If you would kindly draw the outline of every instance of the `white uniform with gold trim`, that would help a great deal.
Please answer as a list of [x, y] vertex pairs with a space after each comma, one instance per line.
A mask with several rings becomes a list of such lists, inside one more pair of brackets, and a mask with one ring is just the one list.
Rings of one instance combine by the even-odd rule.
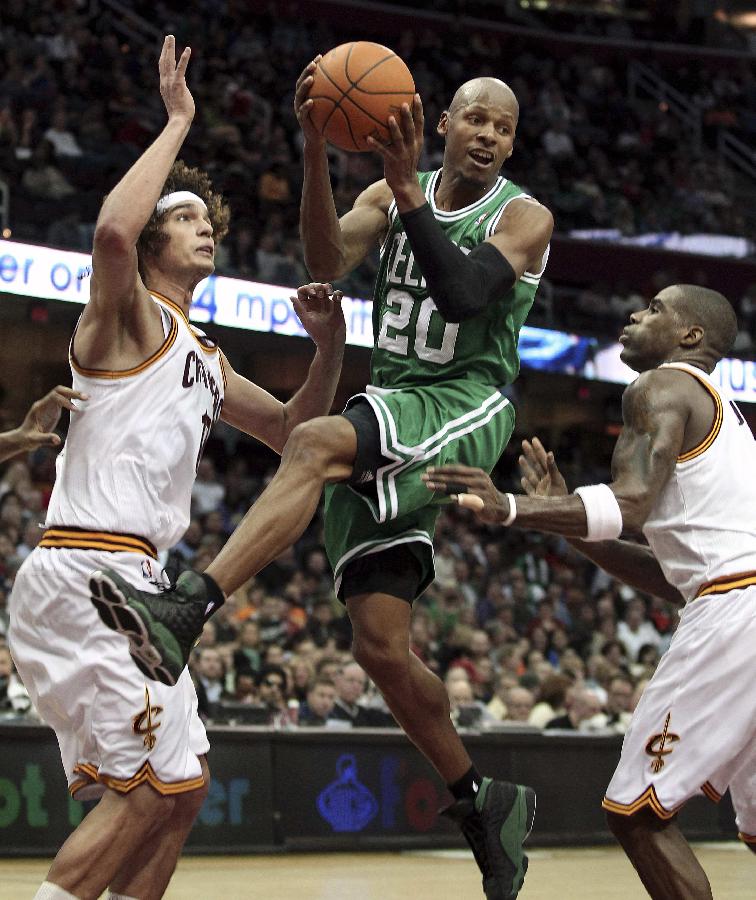
[[225, 380], [218, 347], [188, 322], [181, 309], [166, 298], [152, 294], [163, 318], [165, 341], [144, 364], [122, 373], [84, 369], [70, 353], [74, 388], [90, 396], [83, 410], [72, 416], [66, 446], [58, 457], [56, 482], [50, 502], [43, 539], [20, 568], [10, 600], [10, 646], [20, 674], [39, 713], [56, 731], [70, 789], [79, 797], [95, 796], [107, 786], [125, 792], [146, 781], [165, 794], [191, 790], [203, 784], [198, 757], [210, 748], [198, 714], [195, 689], [186, 669], [173, 688], [145, 678], [130, 658], [127, 639], [103, 626], [89, 598], [88, 577], [94, 569], [110, 567], [145, 590], [160, 590], [156, 552], [170, 547], [182, 536], [189, 522], [192, 485], [203, 446], [222, 407]]
[[756, 469], [756, 441], [738, 409], [703, 371], [682, 362], [664, 365], [690, 373], [713, 399], [714, 413], [712, 427], [703, 442], [679, 458], [644, 527], [644, 533], [669, 582], [676, 586], [687, 601], [671, 644], [645, 690], [624, 739], [622, 755], [602, 805], [611, 812], [628, 815], [647, 805], [661, 818], [668, 819], [691, 797], [701, 792], [716, 802], [729, 786], [742, 839], [756, 843], [756, 697], [753, 686], [756, 635], [756, 483], [751, 475]]

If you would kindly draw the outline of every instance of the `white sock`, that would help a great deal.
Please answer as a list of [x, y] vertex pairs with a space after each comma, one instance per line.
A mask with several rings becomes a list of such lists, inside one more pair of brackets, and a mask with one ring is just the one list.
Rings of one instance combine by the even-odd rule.
[[34, 900], [78, 900], [75, 896], [62, 888], [50, 882], [45, 881], [34, 896]]
[[107, 896], [106, 900], [138, 900], [138, 898], [130, 897], [130, 896], [117, 893], [110, 891]]

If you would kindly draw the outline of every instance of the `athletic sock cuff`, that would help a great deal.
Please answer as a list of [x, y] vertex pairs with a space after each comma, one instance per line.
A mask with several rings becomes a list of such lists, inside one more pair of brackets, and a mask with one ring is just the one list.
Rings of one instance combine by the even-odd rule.
[[207, 591], [207, 597], [208, 603], [205, 616], [206, 620], [211, 617], [214, 613], [224, 605], [226, 597], [217, 583], [212, 577], [205, 573], [201, 573], [201, 577], [205, 583]]

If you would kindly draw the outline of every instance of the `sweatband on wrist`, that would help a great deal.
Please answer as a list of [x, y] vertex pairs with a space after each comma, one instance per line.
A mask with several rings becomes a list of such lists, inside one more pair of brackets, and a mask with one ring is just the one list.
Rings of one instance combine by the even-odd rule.
[[413, 253], [426, 284], [428, 291], [444, 321], [456, 323], [472, 318], [491, 304], [500, 300], [514, 286], [516, 275], [511, 265], [499, 250], [489, 242], [483, 242], [466, 254], [449, 239], [426, 201], [422, 206], [399, 215]]
[[517, 511], [515, 498], [512, 493], [505, 493], [505, 497], [507, 498], [509, 505], [509, 512], [505, 520], [502, 521], [502, 526], [511, 526], [515, 520], [517, 515]]
[[608, 485], [602, 483], [577, 488], [574, 493], [579, 496], [585, 508], [587, 524], [587, 533], [584, 540], [589, 541], [599, 541], [617, 539], [623, 531], [622, 513], [614, 493]]

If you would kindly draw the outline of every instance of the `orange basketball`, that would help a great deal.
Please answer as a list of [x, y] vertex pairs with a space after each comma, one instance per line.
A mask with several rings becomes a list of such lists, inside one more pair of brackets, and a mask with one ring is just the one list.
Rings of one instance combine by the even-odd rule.
[[365, 138], [370, 135], [383, 143], [389, 139], [387, 124], [390, 114], [398, 118], [402, 102], [411, 105], [415, 91], [413, 77], [405, 64], [391, 49], [376, 43], [359, 41], [338, 46], [324, 55], [318, 64], [309, 96], [313, 103], [310, 114], [315, 126], [329, 143], [348, 151], [363, 151], [370, 150]]

